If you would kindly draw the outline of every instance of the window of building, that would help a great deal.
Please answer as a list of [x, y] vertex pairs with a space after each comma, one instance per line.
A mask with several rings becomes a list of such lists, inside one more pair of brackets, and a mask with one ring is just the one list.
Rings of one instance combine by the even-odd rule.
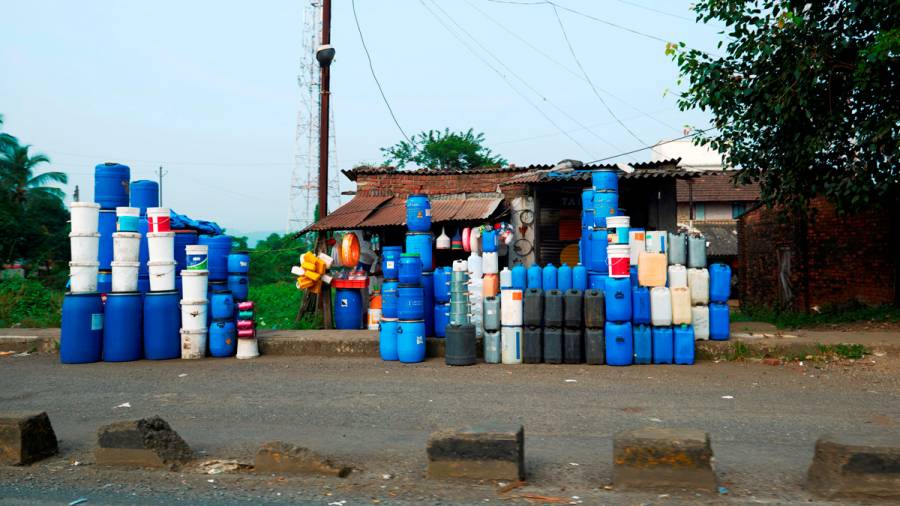
[[705, 220], [705, 216], [706, 212], [705, 204], [699, 203], [695, 204], [694, 211], [694, 220]]
[[746, 211], [746, 203], [732, 203], [732, 218], [736, 219], [743, 215]]

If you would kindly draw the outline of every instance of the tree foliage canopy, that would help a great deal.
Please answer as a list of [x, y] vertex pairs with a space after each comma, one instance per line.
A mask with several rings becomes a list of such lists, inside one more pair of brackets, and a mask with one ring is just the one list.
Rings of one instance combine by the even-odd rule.
[[823, 194], [843, 211], [895, 203], [900, 193], [900, 171], [898, 167], [900, 135], [900, 3], [896, 0], [834, 0], [827, 2], [783, 0], [699, 0], [694, 7], [699, 21], [725, 25], [726, 40], [718, 45], [725, 55], [715, 55], [673, 44], [666, 49], [678, 65], [687, 87], [678, 102], [682, 110], [697, 108], [712, 112], [715, 127], [699, 135], [699, 141], [724, 153], [728, 165], [741, 168], [736, 177], [740, 183], [759, 182], [763, 201], [803, 210], [810, 198]]
[[414, 135], [409, 142], [402, 141], [395, 145], [387, 148], [382, 148], [385, 158], [385, 163], [395, 165], [402, 168], [411, 163], [420, 167], [446, 169], [470, 169], [478, 167], [500, 166], [506, 165], [507, 161], [484, 146], [484, 133], [474, 133], [473, 129], [463, 132], [452, 132], [445, 128], [443, 132], [432, 130]]

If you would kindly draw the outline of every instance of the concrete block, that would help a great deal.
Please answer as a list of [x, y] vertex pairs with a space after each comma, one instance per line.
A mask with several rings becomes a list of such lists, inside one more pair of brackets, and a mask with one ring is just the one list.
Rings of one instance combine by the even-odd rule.
[[900, 435], [883, 433], [863, 435], [824, 435], [817, 440], [813, 460], [808, 472], [806, 485], [808, 490], [816, 494], [827, 497], [847, 497], [862, 496], [900, 499]]
[[430, 435], [427, 447], [428, 462], [427, 473], [428, 478], [459, 478], [479, 480], [525, 480], [524, 451], [524, 428], [520, 425], [485, 425], [457, 430], [448, 430], [436, 432]]
[[307, 474], [345, 477], [351, 473], [351, 467], [337, 464], [326, 458], [317, 454], [309, 449], [282, 442], [281, 441], [264, 443], [257, 453], [255, 459], [255, 471], [264, 473], [287, 474]]
[[136, 420], [118, 422], [98, 428], [98, 447], [95, 453], [96, 463], [102, 465], [176, 469], [193, 459], [193, 452], [184, 440], [159, 416]]
[[616, 488], [635, 489], [647, 489], [670, 488], [713, 491], [717, 491], [717, 481], [712, 466], [713, 455], [708, 434], [699, 430], [649, 427], [617, 434], [614, 439], [614, 467], [613, 484]]
[[58, 453], [58, 442], [48, 416], [45, 412], [35, 413], [14, 412], [0, 414], [0, 465], [27, 465]]

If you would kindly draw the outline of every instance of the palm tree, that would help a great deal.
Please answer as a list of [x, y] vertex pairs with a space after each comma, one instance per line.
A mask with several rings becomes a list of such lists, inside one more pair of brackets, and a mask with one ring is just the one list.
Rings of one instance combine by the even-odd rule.
[[[49, 158], [41, 153], [29, 155], [30, 145], [21, 145], [17, 142], [10, 142], [7, 138], [7, 142], [0, 142], [0, 182], [3, 188], [11, 197], [13, 201], [21, 204], [33, 197], [44, 196], [52, 197], [62, 200], [65, 194], [61, 189], [48, 185], [52, 183], [67, 183], [67, 174], [60, 172], [50, 172], [34, 175], [35, 169], [41, 164], [50, 162]], [[14, 137], [8, 136], [11, 140], [15, 141]]]

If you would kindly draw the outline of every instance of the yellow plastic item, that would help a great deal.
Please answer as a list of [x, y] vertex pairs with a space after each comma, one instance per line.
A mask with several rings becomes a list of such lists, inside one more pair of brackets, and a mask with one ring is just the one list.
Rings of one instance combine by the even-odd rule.
[[298, 284], [301, 289], [305, 289], [310, 287], [314, 285], [315, 281], [306, 277], [303, 277], [298, 279]]
[[316, 281], [317, 281], [321, 278], [322, 274], [319, 273], [314, 271], [307, 271], [305, 275], [307, 275], [305, 276], [311, 280]]
[[301, 263], [301, 267], [307, 272], [312, 271], [316, 271], [316, 265], [314, 261], [312, 262], [308, 262], [305, 260]]
[[666, 254], [661, 253], [640, 252], [638, 259], [638, 280], [640, 286], [651, 287], [660, 287], [665, 286], [666, 282], [667, 260]]
[[690, 289], [686, 287], [675, 287], [670, 289], [672, 301], [672, 325], [690, 324], [692, 320]]

